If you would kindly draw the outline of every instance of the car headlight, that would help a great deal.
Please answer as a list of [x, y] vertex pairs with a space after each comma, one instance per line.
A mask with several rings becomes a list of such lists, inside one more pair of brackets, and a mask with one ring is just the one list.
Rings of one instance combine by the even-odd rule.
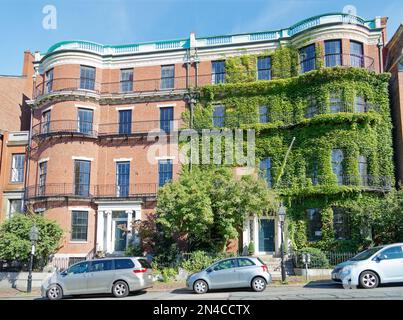
[[342, 268], [341, 273], [342, 274], [346, 274], [344, 275], [350, 274], [352, 270], [352, 266], [346, 266]]

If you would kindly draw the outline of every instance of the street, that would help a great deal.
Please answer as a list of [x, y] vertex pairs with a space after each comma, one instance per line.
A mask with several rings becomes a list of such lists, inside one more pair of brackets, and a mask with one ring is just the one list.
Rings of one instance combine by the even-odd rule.
[[[153, 290], [131, 294], [127, 297], [120, 300], [339, 300], [355, 300], [385, 300], [394, 299], [403, 300], [403, 284], [394, 284], [386, 286], [381, 286], [375, 289], [366, 290], [362, 289], [345, 289], [341, 286], [327, 281], [313, 282], [304, 285], [276, 285], [268, 286], [266, 290], [260, 294], [247, 289], [241, 289], [213, 291], [203, 295], [197, 295], [184, 288], [161, 291], [153, 291]], [[65, 297], [66, 300], [112, 300], [117, 299], [109, 295], [87, 295], [89, 296], [71, 297]], [[37, 297], [20, 297], [12, 299], [35, 300], [43, 298]]]

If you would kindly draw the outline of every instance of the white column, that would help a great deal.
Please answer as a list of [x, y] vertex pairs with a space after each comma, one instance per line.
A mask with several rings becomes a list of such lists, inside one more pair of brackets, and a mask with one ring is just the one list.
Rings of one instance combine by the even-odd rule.
[[127, 217], [127, 229], [129, 230], [127, 236], [126, 243], [126, 245], [127, 247], [130, 242], [131, 244], [133, 234], [131, 233], [133, 232], [132, 229], [133, 212], [132, 210], [128, 210], [126, 211]]
[[104, 211], [98, 211], [97, 214], [97, 228], [96, 247], [96, 251], [103, 251], [104, 249], [104, 241], [103, 237], [104, 229]]
[[106, 219], [107, 235], [106, 233], [107, 247], [105, 248], [108, 254], [113, 252], [112, 243], [112, 211], [106, 211], [107, 218]]
[[259, 252], [259, 218], [256, 216], [254, 216], [254, 240], [255, 250], [255, 254], [258, 254]]
[[243, 237], [242, 250], [243, 254], [247, 254], [248, 253], [247, 251], [250, 240], [250, 236], [249, 219], [246, 219], [244, 223], [243, 230], [242, 239]]
[[276, 255], [280, 255], [281, 253], [281, 223], [277, 216], [275, 219], [275, 225], [277, 225], [277, 227], [275, 231], [276, 232], [275, 237], [275, 253]]

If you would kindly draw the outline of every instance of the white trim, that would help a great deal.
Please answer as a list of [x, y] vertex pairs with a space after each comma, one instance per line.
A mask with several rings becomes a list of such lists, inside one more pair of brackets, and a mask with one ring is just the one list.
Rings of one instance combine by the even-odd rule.
[[81, 207], [77, 206], [79, 207], [68, 207], [68, 211], [85, 211], [89, 212], [90, 210], [90, 208], [86, 207]]
[[86, 244], [89, 242], [87, 241], [78, 241], [70, 240], [69, 243], [78, 244]]
[[133, 158], [117, 158], [112, 160], [115, 162], [123, 162], [132, 161]]
[[157, 108], [172, 107], [176, 107], [176, 103], [172, 103], [170, 104], [159, 104], [158, 103]]
[[38, 161], [38, 164], [45, 162], [48, 162], [49, 161], [49, 157], [41, 159]]
[[44, 113], [53, 109], [53, 106], [51, 106], [41, 111], [43, 117], [43, 113]]
[[96, 110], [96, 107], [95, 106], [83, 105], [79, 104], [75, 104], [75, 107], [79, 108], [86, 109]]
[[157, 160], [173, 160], [177, 157], [173, 156], [159, 156], [154, 158]]
[[63, 254], [57, 253], [53, 255], [53, 257], [58, 258], [68, 258], [73, 257], [71, 258], [76, 257], [85, 257], [88, 255], [85, 253], [77, 253], [69, 254], [67, 253]]
[[94, 158], [90, 158], [81, 156], [72, 156], [72, 159], [75, 160], [81, 160], [90, 161], [94, 161]]
[[130, 110], [134, 110], [134, 107], [116, 107], [116, 111]]

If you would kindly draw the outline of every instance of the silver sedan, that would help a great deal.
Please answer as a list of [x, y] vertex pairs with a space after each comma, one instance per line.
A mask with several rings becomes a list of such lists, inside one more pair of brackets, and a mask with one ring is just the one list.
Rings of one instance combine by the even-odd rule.
[[258, 258], [252, 257], [237, 257], [224, 259], [217, 262], [205, 269], [188, 277], [186, 282], [189, 289], [192, 290], [198, 294], [203, 294], [212, 289], [220, 289], [235, 288], [250, 287], [255, 291], [260, 292], [265, 290], [267, 284], [271, 283], [272, 278], [265, 263]]

